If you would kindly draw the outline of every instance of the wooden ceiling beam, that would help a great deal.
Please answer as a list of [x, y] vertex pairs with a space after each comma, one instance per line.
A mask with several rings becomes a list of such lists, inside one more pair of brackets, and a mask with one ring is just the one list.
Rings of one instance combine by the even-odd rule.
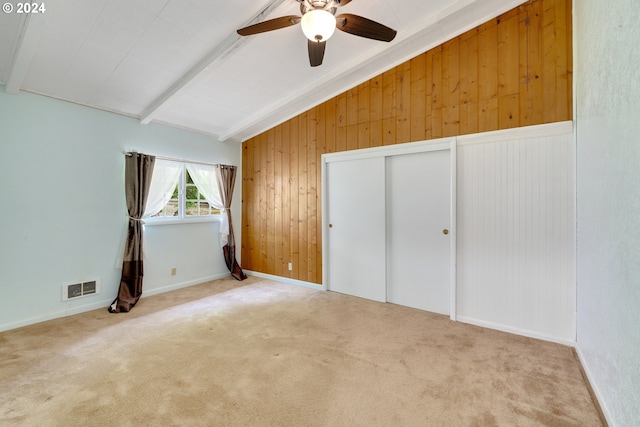
[[[150, 123], [165, 104], [166, 104], [184, 88], [188, 85], [209, 66], [224, 59], [234, 50], [238, 48], [246, 39], [240, 36], [234, 31], [182, 76], [170, 87], [150, 104], [145, 109], [140, 116], [139, 120], [144, 124]], [[263, 20], [273, 11], [288, 0], [269, 0], [250, 20], [238, 26], [238, 28], [243, 28]]]

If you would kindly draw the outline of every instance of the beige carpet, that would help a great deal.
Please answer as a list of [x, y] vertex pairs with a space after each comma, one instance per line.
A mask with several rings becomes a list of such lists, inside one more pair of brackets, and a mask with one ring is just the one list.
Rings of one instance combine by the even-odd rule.
[[111, 314], [105, 309], [0, 333], [0, 425], [33, 426], [492, 426], [601, 426], [601, 422], [571, 348], [449, 321], [448, 317], [390, 304], [383, 304], [330, 292], [322, 292], [252, 277], [245, 281], [221, 280], [143, 299], [129, 314]]

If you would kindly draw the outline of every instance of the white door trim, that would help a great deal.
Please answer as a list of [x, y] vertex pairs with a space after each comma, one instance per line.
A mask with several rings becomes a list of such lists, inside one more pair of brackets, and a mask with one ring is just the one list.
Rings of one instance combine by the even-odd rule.
[[451, 306], [450, 315], [451, 320], [456, 320], [456, 246], [455, 242], [456, 236], [456, 168], [456, 145], [458, 140], [454, 137], [440, 139], [376, 147], [333, 153], [329, 153], [321, 155], [322, 213], [322, 261], [323, 269], [322, 274], [323, 280], [322, 287], [325, 291], [330, 288], [329, 279], [329, 252], [328, 213], [327, 167], [327, 163], [342, 161], [378, 157], [385, 157], [397, 155], [427, 152], [432, 151], [451, 150], [451, 175], [450, 180], [451, 186], [450, 231], [451, 237], [450, 248], [450, 302]]
[[451, 233], [450, 248], [450, 320], [457, 321], [457, 143], [457, 139], [453, 139], [451, 143], [451, 165], [450, 169], [451, 173], [450, 208], [450, 223], [451, 227], [450, 232]]

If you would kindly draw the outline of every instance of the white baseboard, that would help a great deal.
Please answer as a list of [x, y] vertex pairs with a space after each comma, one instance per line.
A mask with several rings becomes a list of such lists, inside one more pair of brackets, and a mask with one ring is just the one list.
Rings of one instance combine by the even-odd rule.
[[610, 411], [606, 404], [606, 402], [600, 389], [592, 374], [588, 364], [577, 342], [575, 346], [576, 353], [584, 371], [590, 386], [593, 392], [608, 425], [614, 427], [615, 425], [612, 419]]
[[146, 291], [143, 288], [143, 293], [141, 299], [147, 297], [164, 293], [179, 289], [196, 285], [219, 279], [231, 277], [229, 272], [224, 273], [201, 278], [196, 279], [189, 281], [173, 284], [153, 289]]
[[6, 331], [34, 324], [69, 316], [85, 312], [107, 307], [112, 303], [112, 299], [107, 300], [101, 299], [101, 300], [94, 302], [77, 306], [57, 310], [41, 315], [23, 319], [13, 322], [7, 323], [0, 325], [0, 332]]
[[[0, 332], [11, 330], [30, 325], [86, 312], [99, 309], [106, 309], [115, 299], [116, 295], [112, 295], [107, 299], [104, 297], [97, 301], [53, 311], [39, 316], [36, 316], [0, 325]], [[193, 280], [165, 286], [147, 291], [143, 290], [142, 298], [160, 294], [178, 289], [196, 285], [223, 278], [230, 277], [230, 273], [223, 273], [216, 275], [200, 278]]]
[[[559, 337], [542, 334], [532, 331], [515, 328], [500, 324], [480, 320], [463, 316], [457, 316], [456, 320], [465, 323], [509, 333], [561, 344], [571, 347], [575, 347], [576, 343], [572, 340]], [[305, 287], [317, 290], [327, 290], [324, 286], [312, 283], [284, 277], [257, 272], [244, 270], [247, 275], [266, 279], [281, 282]]]
[[245, 274], [252, 276], [266, 279], [295, 285], [317, 290], [325, 291], [326, 290], [324, 286], [304, 281], [273, 275], [257, 272], [246, 270], [244, 270]]
[[456, 318], [457, 321], [500, 331], [533, 338], [556, 343], [572, 347], [575, 347], [576, 342], [572, 340], [554, 336], [538, 333], [534, 331], [526, 330], [496, 323], [487, 321], [485, 321], [458, 315]]

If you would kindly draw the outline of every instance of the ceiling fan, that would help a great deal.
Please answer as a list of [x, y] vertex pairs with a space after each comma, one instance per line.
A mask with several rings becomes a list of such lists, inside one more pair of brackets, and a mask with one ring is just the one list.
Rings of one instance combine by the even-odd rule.
[[348, 4], [353, 0], [294, 0], [300, 3], [301, 16], [293, 15], [284, 16], [254, 24], [237, 30], [238, 35], [247, 36], [279, 29], [287, 27], [301, 23], [302, 29], [308, 40], [308, 49], [310, 65], [314, 67], [321, 65], [324, 57], [326, 42], [334, 32], [336, 28], [347, 33], [370, 39], [388, 42], [392, 41], [397, 34], [395, 30], [376, 22], [360, 16], [351, 14], [342, 14], [335, 16], [337, 8]]

